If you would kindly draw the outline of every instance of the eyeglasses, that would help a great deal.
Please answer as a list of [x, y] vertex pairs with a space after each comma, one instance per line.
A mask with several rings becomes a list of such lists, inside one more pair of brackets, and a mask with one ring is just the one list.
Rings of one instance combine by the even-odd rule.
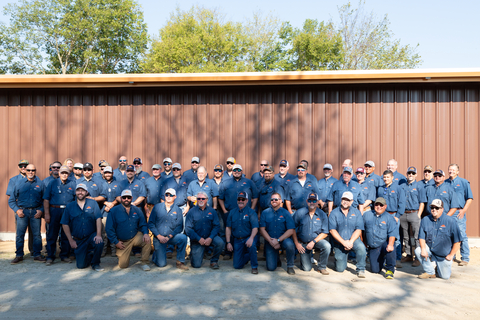
[[235, 163], [231, 162], [227, 162], [227, 165], [233, 165]]
[[28, 169], [25, 171], [30, 172], [36, 172], [36, 169]]
[[171, 169], [174, 171], [180, 171], [180, 169], [176, 168]]
[[309, 203], [317, 203], [317, 200], [309, 199], [306, 201]]
[[207, 199], [205, 198], [198, 198], [197, 196], [197, 200], [200, 201], [204, 201]]
[[283, 165], [278, 166], [280, 167], [287, 168], [285, 167], [287, 166]]
[[380, 203], [375, 203], [375, 206], [384, 207], [384, 205]]
[[195, 161], [190, 162], [193, 164], [199, 164], [199, 162]]
[[441, 209], [441, 207], [435, 207], [431, 206], [430, 209], [433, 210], [437, 211]]
[[81, 168], [75, 168], [75, 167], [72, 169], [77, 170], [84, 170]]
[[151, 170], [156, 171], [161, 170], [159, 168], [155, 168]]
[[122, 199], [132, 199], [132, 197], [130, 196], [122, 196]]
[[61, 175], [66, 174], [68, 175], [70, 173], [66, 172], [60, 172], [60, 174], [63, 174]]
[[408, 172], [407, 175], [416, 175], [416, 173], [412, 172]]
[[271, 202], [281, 201], [280, 200], [282, 199], [276, 198], [271, 198]]
[[244, 198], [237, 198], [237, 201], [241, 201], [242, 202], [248, 200]]
[[236, 168], [238, 169], [234, 169], [233, 172], [240, 172], [243, 170]]
[[132, 164], [137, 165], [141, 165], [141, 163], [135, 162]]
[[296, 170], [299, 172], [303, 172], [307, 170], [300, 168]]
[[366, 173], [360, 172], [356, 172], [356, 175], [362, 175]]
[[346, 198], [342, 198], [341, 201], [348, 201], [346, 202], [354, 201]]
[[119, 160], [119, 162], [127, 162], [127, 160]]
[[438, 174], [433, 176], [435, 177], [433, 178], [441, 177], [443, 176]]
[[24, 169], [28, 166], [26, 165], [22, 164], [24, 165], [19, 165], [20, 168]]
[[425, 169], [424, 173], [432, 173], [432, 171], [426, 170]]
[[164, 164], [163, 162], [164, 166], [169, 166], [172, 164], [168, 162], [164, 162]]
[[169, 193], [165, 194], [166, 197], [172, 197], [175, 195], [173, 195]]
[[50, 168], [58, 170], [59, 168], [60, 170], [60, 166], [53, 166]]
[[268, 166], [268, 164], [260, 164], [260, 166]]
[[84, 168], [83, 171], [92, 171], [92, 169], [86, 168]]
[[214, 172], [221, 172], [224, 170], [220, 169], [214, 169]]

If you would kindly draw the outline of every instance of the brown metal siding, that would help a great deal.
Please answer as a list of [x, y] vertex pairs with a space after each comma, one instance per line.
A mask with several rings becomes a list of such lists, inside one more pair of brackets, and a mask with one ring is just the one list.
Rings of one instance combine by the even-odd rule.
[[[0, 89], [0, 140], [4, 141], [3, 164], [0, 168], [0, 193], [5, 194], [8, 179], [16, 173], [19, 159], [26, 158], [37, 165], [39, 177], [46, 177], [48, 163], [70, 157], [79, 162], [93, 162], [96, 171], [98, 160], [105, 159], [116, 168], [118, 156], [125, 155], [131, 161], [138, 156], [143, 159], [145, 170], [149, 172], [153, 163], [160, 163], [167, 156], [182, 164], [184, 170], [189, 169], [191, 156], [199, 156], [211, 174], [216, 163], [224, 164], [226, 157], [234, 156], [243, 167], [248, 178], [258, 169], [260, 159], [268, 159], [278, 170], [278, 161], [286, 158], [291, 164], [290, 172], [295, 174], [295, 166], [301, 158], [310, 161], [310, 172], [320, 178], [323, 164], [328, 162], [333, 164], [337, 177], [344, 158], [352, 158], [355, 167], [360, 166], [367, 160], [376, 161], [378, 174], [382, 173], [389, 158], [398, 159], [400, 172], [404, 173], [410, 164], [421, 170], [425, 164], [447, 171], [451, 162], [460, 164], [460, 175], [470, 180], [475, 200], [469, 211], [468, 235], [480, 236], [479, 202], [480, 194], [478, 161], [479, 141], [479, 87], [475, 84], [417, 84], [327, 85], [212, 87], [91, 89]], [[14, 231], [14, 216], [7, 204], [7, 196], [1, 196], [0, 232]]]

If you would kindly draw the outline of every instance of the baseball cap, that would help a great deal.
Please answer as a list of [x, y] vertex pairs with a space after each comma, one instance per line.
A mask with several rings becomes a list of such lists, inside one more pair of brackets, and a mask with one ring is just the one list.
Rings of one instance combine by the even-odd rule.
[[100, 168], [101, 167], [104, 167], [109, 166], [108, 162], [105, 160], [100, 160], [98, 164]]
[[74, 166], [74, 168], [79, 169], [83, 169], [83, 164], [81, 163], [75, 163]]
[[199, 157], [193, 157], [191, 160], [191, 162], [196, 162], [200, 163], [200, 161]]
[[372, 161], [371, 160], [367, 161], [364, 165], [367, 165], [371, 167], [375, 167], [375, 163]]
[[181, 170], [182, 169], [180, 164], [179, 163], [175, 163], [172, 165], [172, 169], [176, 168]]
[[113, 170], [111, 166], [106, 166], [103, 171], [104, 173], [107, 172], [113, 173]]
[[163, 163], [164, 162], [172, 163], [173, 162], [172, 159], [167, 157], [168, 158], [163, 159]]
[[230, 157], [228, 158], [227, 158], [226, 162], [233, 162], [235, 165], [236, 161], [234, 157]]
[[18, 165], [28, 165], [29, 163], [29, 161], [25, 159], [23, 159], [19, 161]]
[[351, 201], [352, 199], [353, 201], [353, 194], [351, 192], [347, 191], [342, 194], [342, 199], [345, 198]]
[[237, 199], [240, 198], [248, 199], [248, 193], [244, 192], [245, 191], [240, 191], [237, 195]]
[[443, 170], [437, 170], [434, 172], [434, 176], [436, 174], [440, 174], [445, 177], [445, 174]]
[[242, 171], [243, 171], [243, 169], [241, 165], [239, 164], [235, 164], [232, 169], [232, 170], [239, 169]]
[[65, 172], [70, 173], [70, 169], [66, 166], [62, 165], [60, 168], [59, 173]]
[[427, 164], [424, 168], [424, 171], [428, 171], [426, 170], [431, 171], [433, 172], [434, 171], [432, 166], [428, 165]]
[[76, 188], [77, 189], [83, 189], [88, 192], [88, 188], [87, 187], [84, 183], [81, 183], [77, 185]]
[[165, 192], [165, 194], [169, 193], [170, 194], [176, 196], [176, 190], [172, 188], [168, 188]]
[[385, 199], [382, 197], [378, 197], [375, 201], [375, 203], [380, 203], [384, 205], [385, 205], [387, 204]]
[[306, 170], [307, 168], [306, 164], [302, 163], [301, 163], [297, 165], [297, 169], [300, 168], [302, 168]]
[[265, 167], [265, 170], [264, 168], [263, 172], [267, 171], [274, 172], [274, 170], [273, 166], [270, 165], [270, 166]]
[[152, 169], [161, 169], [162, 168], [160, 164], [154, 164], [152, 167]]
[[413, 167], [409, 167], [407, 171], [407, 173], [410, 172], [415, 172], [413, 173], [417, 174], [417, 171], [416, 167], [411, 166]]
[[443, 207], [443, 203], [442, 200], [438, 199], [434, 199], [430, 205], [430, 207], [435, 207], [439, 208]]
[[307, 198], [307, 200], [318, 200], [318, 196], [317, 193], [313, 192], [311, 194], [310, 192]]
[[359, 167], [356, 169], [356, 173], [360, 172], [361, 173], [365, 173], [365, 171], [363, 167]]
[[343, 172], [349, 172], [351, 175], [353, 173], [353, 169], [350, 167], [344, 167]]
[[88, 162], [83, 165], [83, 169], [92, 169], [93, 171], [93, 164]]
[[287, 167], [289, 167], [289, 164], [287, 160], [281, 160], [279, 164], [279, 165], [283, 165]]
[[331, 164], [327, 163], [323, 166], [323, 169], [328, 169], [333, 170], [333, 166]]
[[136, 171], [134, 166], [132, 165], [128, 165], [126, 169], [126, 171], [134, 171], [135, 172]]
[[223, 171], [224, 170], [222, 165], [221, 164], [217, 164], [214, 166], [214, 170], [215, 170], [219, 169]]
[[122, 191], [121, 196], [121, 197], [126, 196], [132, 196], [132, 193], [130, 189], [126, 189]]
[[134, 158], [133, 163], [138, 162], [141, 164], [142, 164], [142, 162], [141, 158], [137, 157], [138, 158]]

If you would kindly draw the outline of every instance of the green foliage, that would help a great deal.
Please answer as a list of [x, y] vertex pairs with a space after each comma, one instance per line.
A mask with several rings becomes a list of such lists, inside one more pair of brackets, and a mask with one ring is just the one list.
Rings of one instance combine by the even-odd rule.
[[338, 27], [340, 31], [343, 40], [345, 56], [344, 62], [341, 68], [346, 70], [357, 69], [387, 69], [410, 68], [418, 67], [421, 63], [421, 57], [417, 52], [418, 44], [414, 47], [408, 45], [402, 46], [399, 39], [393, 39], [393, 34], [389, 27], [390, 23], [386, 14], [381, 20], [377, 20], [373, 12], [369, 13], [364, 13], [364, 7], [365, 1], [360, 0], [357, 8], [352, 8], [351, 3], [339, 7], [340, 23]]
[[147, 31], [139, 5], [133, 0], [23, 0], [18, 4], [10, 4], [6, 6], [5, 13], [10, 15], [10, 26], [0, 25], [0, 54], [4, 58], [1, 65], [1, 70], [8, 73], [47, 74], [113, 73], [138, 71], [138, 61], [147, 48]]

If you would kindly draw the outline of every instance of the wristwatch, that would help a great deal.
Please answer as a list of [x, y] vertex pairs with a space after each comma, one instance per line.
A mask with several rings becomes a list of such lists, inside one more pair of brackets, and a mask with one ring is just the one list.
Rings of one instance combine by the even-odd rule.
[[311, 241], [315, 242], [313, 243], [316, 244], [317, 242], [315, 239]]

